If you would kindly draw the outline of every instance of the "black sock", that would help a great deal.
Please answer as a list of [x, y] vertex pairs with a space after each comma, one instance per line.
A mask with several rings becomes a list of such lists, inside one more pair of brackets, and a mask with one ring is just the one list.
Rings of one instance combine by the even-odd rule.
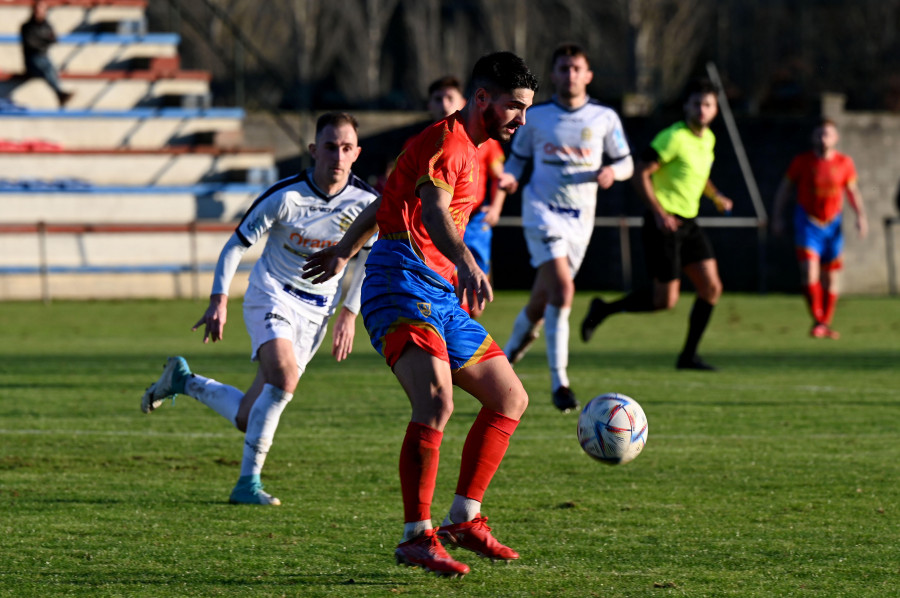
[[697, 347], [702, 336], [709, 322], [714, 305], [707, 301], [698, 297], [695, 301], [689, 319], [689, 326], [687, 338], [682, 352], [682, 356], [690, 358], [696, 355]]
[[653, 302], [653, 290], [650, 286], [632, 292], [619, 300], [608, 304], [606, 310], [608, 314], [623, 312], [648, 312], [657, 310]]

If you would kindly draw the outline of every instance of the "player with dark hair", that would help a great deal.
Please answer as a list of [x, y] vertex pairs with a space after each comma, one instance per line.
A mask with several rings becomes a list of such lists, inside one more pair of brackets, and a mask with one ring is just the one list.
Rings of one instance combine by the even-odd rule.
[[[461, 239], [475, 202], [475, 189], [484, 174], [478, 170], [477, 146], [490, 138], [506, 142], [524, 121], [538, 84], [523, 60], [508, 51], [482, 56], [473, 69], [467, 106], [424, 130], [407, 145], [388, 181], [380, 205], [368, 208], [352, 225], [340, 243], [310, 258], [304, 275], [319, 281], [336, 275], [378, 222], [379, 236], [367, 260], [361, 310], [374, 347], [383, 355], [411, 402], [412, 414], [400, 451], [400, 475], [405, 521], [402, 540], [394, 552], [399, 563], [418, 565], [442, 575], [457, 576], [468, 573], [469, 567], [451, 558], [442, 545], [442, 541], [494, 559], [515, 560], [519, 554], [495, 540], [480, 509], [484, 494], [503, 458], [512, 435], [527, 406], [528, 396], [505, 356], [484, 327], [463, 311], [450, 279], [458, 272], [457, 294], [465, 295], [471, 305], [493, 300], [490, 282]], [[443, 432], [453, 411], [453, 385], [473, 395], [482, 405], [464, 444], [456, 493], [448, 514], [437, 531], [432, 526], [431, 509]]]
[[718, 111], [718, 90], [710, 81], [703, 79], [691, 82], [684, 107], [685, 118], [658, 133], [638, 162], [634, 181], [638, 193], [647, 206], [642, 233], [649, 273], [653, 286], [636, 290], [616, 302], [606, 303], [600, 298], [594, 298], [581, 327], [581, 339], [587, 343], [598, 325], [609, 315], [621, 312], [647, 312], [674, 308], [679, 298], [681, 273], [685, 273], [696, 289], [697, 295], [690, 316], [687, 338], [676, 363], [677, 369], [716, 370], [697, 355], [697, 348], [722, 291], [717, 264], [710, 242], [696, 221], [701, 195], [710, 198], [720, 212], [729, 213], [733, 202], [718, 191], [709, 177], [714, 158], [715, 136], [709, 128]]
[[812, 133], [812, 150], [795, 156], [776, 194], [773, 212], [772, 228], [775, 235], [781, 235], [785, 229], [783, 216], [785, 208], [796, 191], [797, 203], [793, 218], [796, 253], [801, 270], [803, 290], [813, 319], [810, 335], [815, 338], [839, 338], [839, 333], [830, 328], [839, 293], [839, 277], [842, 266], [842, 251], [843, 247], [842, 220], [843, 199], [845, 193], [856, 215], [856, 228], [861, 239], [867, 235], [868, 227], [865, 210], [857, 182], [857, 174], [852, 158], [836, 150], [839, 137], [836, 122], [824, 118]]
[[[360, 152], [356, 118], [346, 113], [326, 113], [317, 120], [316, 141], [308, 147], [316, 164], [298, 175], [279, 181], [256, 199], [220, 253], [208, 308], [192, 330], [205, 326], [203, 342], [222, 340], [226, 321], [229, 287], [244, 253], [268, 232], [268, 242], [252, 270], [243, 302], [244, 321], [252, 341], [251, 359], [259, 363], [256, 377], [247, 391], [192, 373], [183, 357], [169, 357], [160, 378], [145, 391], [140, 406], [146, 414], [160, 407], [167, 397], [185, 393], [212, 409], [245, 434], [240, 477], [229, 499], [232, 503], [280, 505], [280, 500], [263, 491], [260, 475], [283, 410], [291, 400], [300, 377], [325, 336], [328, 320], [335, 311], [341, 295], [339, 278], [317, 286], [301, 277], [306, 258], [320, 248], [337, 243], [351, 221], [376, 199], [375, 191], [350, 171]], [[360, 262], [334, 326], [332, 354], [339, 362], [348, 356], [352, 348], [363, 270]]]
[[547, 357], [551, 378], [552, 403], [563, 412], [576, 408], [578, 403], [570, 387], [567, 372], [569, 346], [569, 317], [575, 292], [574, 279], [582, 263], [593, 232], [598, 190], [610, 188], [614, 182], [628, 179], [633, 173], [633, 162], [620, 120], [615, 111], [590, 98], [586, 90], [593, 77], [585, 51], [579, 45], [567, 43], [556, 48], [551, 57], [551, 78], [556, 91], [549, 102], [536, 105], [531, 112], [528, 127], [518, 132], [513, 140], [506, 171], [519, 180], [528, 161], [533, 163], [533, 173], [522, 194], [523, 227], [532, 265], [537, 271], [528, 303], [518, 315], [504, 350], [512, 363], [519, 361], [537, 337], [542, 323], [546, 329]]
[[[492, 232], [499, 219], [507, 193], [498, 183], [503, 174], [504, 152], [500, 142], [489, 138], [478, 147], [479, 171], [483, 173], [482, 182], [476, 187], [476, 205], [465, 231], [464, 242], [474, 256], [479, 268], [486, 273], [490, 273]], [[428, 109], [435, 122], [445, 118], [465, 106], [466, 102], [460, 82], [456, 77], [447, 75], [438, 79], [429, 85]], [[474, 319], [479, 317], [484, 310], [477, 305], [472, 306], [467, 301], [463, 301], [462, 305]], [[490, 197], [489, 201], [485, 201], [485, 197]]]

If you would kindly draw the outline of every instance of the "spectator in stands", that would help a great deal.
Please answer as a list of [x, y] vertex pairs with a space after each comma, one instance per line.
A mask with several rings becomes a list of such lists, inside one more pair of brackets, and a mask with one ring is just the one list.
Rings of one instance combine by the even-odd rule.
[[26, 79], [37, 77], [44, 79], [51, 87], [57, 95], [60, 106], [64, 106], [73, 95], [61, 88], [58, 72], [50, 60], [48, 54], [49, 47], [58, 40], [52, 27], [46, 18], [47, 12], [47, 4], [42, 0], [37, 0], [34, 4], [31, 18], [23, 24], [20, 30], [20, 35], [26, 71], [25, 75]]

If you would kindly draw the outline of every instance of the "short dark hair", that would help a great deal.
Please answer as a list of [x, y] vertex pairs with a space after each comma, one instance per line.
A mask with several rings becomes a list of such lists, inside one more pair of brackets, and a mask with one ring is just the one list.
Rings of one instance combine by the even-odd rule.
[[345, 112], [329, 112], [323, 114], [317, 119], [316, 126], [316, 138], [320, 134], [322, 130], [328, 126], [332, 126], [337, 127], [346, 124], [348, 124], [353, 127], [354, 131], [358, 133], [358, 120], [352, 115]]
[[452, 75], [446, 75], [432, 82], [428, 87], [427, 93], [429, 97], [436, 91], [449, 88], [455, 88], [462, 94], [463, 90], [462, 85], [459, 79]]
[[552, 69], [554, 67], [558, 58], [563, 57], [583, 57], [590, 68], [590, 61], [584, 48], [579, 44], [572, 42], [563, 42], [557, 46], [551, 56], [550, 64]]
[[704, 95], [711, 94], [718, 97], [719, 89], [709, 78], [698, 78], [690, 81], [685, 92], [685, 100], [686, 100], [695, 94], [700, 94]]
[[532, 73], [523, 59], [511, 52], [501, 51], [482, 56], [475, 64], [472, 73], [469, 90], [470, 94], [479, 88], [484, 88], [492, 94], [497, 93], [509, 93], [516, 89], [530, 89], [537, 92], [538, 86], [538, 80]]

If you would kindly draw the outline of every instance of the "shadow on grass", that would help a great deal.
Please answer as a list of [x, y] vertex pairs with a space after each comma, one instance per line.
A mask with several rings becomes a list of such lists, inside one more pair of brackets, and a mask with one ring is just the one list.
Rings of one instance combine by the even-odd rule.
[[[700, 351], [704, 358], [725, 372], [738, 372], [751, 370], [846, 371], [872, 371], [895, 370], [900, 362], [900, 351], [875, 350], [817, 353], [803, 353], [786, 351], [770, 352]], [[641, 351], [623, 352], [571, 353], [570, 358], [570, 368], [587, 367], [597, 367], [630, 370], [642, 370], [665, 369], [675, 371], [674, 364], [678, 354], [669, 352]]]

